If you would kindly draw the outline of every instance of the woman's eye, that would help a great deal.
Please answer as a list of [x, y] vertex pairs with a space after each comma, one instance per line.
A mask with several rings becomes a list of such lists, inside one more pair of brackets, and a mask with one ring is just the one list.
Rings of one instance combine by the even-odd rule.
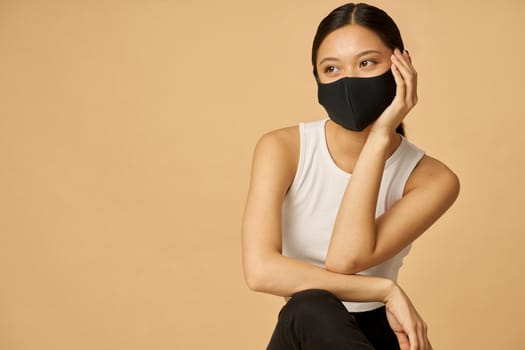
[[375, 61], [369, 60], [365, 60], [360, 63], [360, 67], [367, 67], [372, 65], [375, 64]]
[[327, 66], [324, 70], [325, 73], [332, 73], [336, 71], [336, 67], [334, 66]]

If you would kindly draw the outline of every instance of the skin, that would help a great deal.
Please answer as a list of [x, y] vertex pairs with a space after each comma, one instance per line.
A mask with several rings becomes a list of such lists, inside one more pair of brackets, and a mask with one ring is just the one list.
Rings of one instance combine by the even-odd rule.
[[391, 68], [397, 87], [396, 95], [392, 103], [376, 121], [360, 132], [348, 130], [328, 120], [325, 127], [328, 149], [335, 163], [342, 169], [353, 174], [346, 189], [336, 218], [324, 269], [301, 261], [282, 256], [280, 217], [281, 203], [293, 181], [299, 158], [299, 126], [288, 127], [270, 131], [262, 136], [255, 147], [250, 184], [242, 225], [242, 249], [245, 278], [249, 287], [254, 290], [286, 297], [304, 289], [317, 288], [332, 291], [340, 300], [355, 301], [379, 301], [385, 303], [389, 324], [397, 336], [401, 349], [432, 349], [427, 333], [427, 326], [401, 287], [392, 281], [377, 277], [356, 275], [356, 273], [389, 259], [422, 234], [452, 205], [459, 193], [459, 179], [446, 165], [426, 154], [414, 169], [407, 181], [402, 198], [382, 215], [375, 219], [378, 192], [385, 163], [402, 141], [394, 130], [417, 102], [417, 75], [409, 55], [387, 47], [374, 32], [354, 23], [335, 30], [324, 39], [318, 51], [316, 65], [320, 81], [325, 84], [346, 76], [363, 77], [376, 76]]

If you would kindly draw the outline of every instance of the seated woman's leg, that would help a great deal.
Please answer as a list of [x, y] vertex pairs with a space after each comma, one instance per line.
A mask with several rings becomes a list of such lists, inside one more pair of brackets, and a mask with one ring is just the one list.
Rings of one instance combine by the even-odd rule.
[[355, 319], [363, 332], [373, 345], [376, 350], [399, 350], [399, 343], [395, 334], [388, 323], [385, 306], [369, 311], [352, 313]]
[[279, 314], [277, 325], [273, 333], [267, 350], [358, 350], [375, 350], [361, 330], [353, 317], [337, 297], [328, 291], [316, 289], [311, 289], [295, 293], [281, 310]]

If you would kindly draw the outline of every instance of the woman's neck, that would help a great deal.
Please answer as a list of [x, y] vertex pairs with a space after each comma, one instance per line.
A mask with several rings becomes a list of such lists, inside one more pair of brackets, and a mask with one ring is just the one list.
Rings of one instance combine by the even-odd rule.
[[[346, 129], [332, 121], [331, 119], [327, 119], [325, 126], [325, 130], [327, 141], [329, 140], [333, 150], [340, 156], [346, 159], [355, 160], [358, 158], [360, 153], [368, 138], [371, 128], [369, 127], [359, 132]], [[394, 137], [390, 143], [388, 152], [389, 156], [395, 151], [401, 142], [401, 138]]]

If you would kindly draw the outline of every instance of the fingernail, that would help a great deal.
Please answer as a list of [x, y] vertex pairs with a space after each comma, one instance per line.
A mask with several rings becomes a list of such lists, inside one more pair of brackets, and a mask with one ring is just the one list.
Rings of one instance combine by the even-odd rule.
[[408, 50], [405, 49], [404, 51], [408, 54], [406, 55], [410, 55], [408, 51]]

